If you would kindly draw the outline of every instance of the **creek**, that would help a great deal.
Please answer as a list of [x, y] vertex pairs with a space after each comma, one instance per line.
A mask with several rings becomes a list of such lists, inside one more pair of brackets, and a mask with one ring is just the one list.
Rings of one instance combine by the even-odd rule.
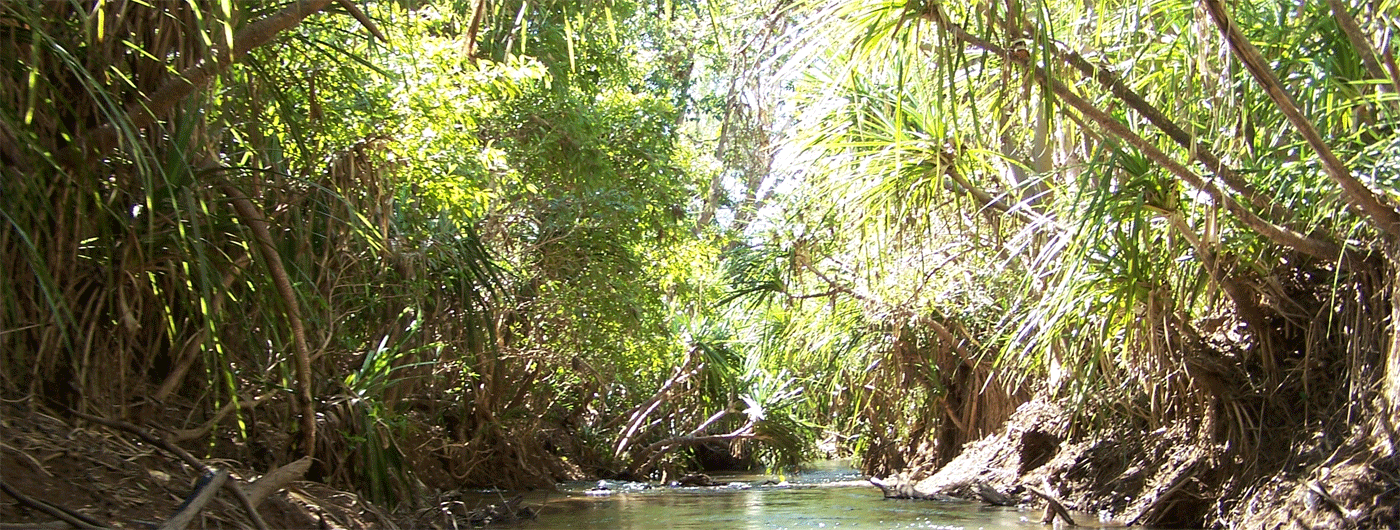
[[[558, 493], [526, 495], [525, 505], [540, 506], [538, 518], [512, 527], [534, 529], [591, 529], [646, 530], [811, 529], [930, 529], [1039, 530], [1051, 527], [1040, 524], [1041, 510], [986, 506], [976, 502], [884, 499], [880, 491], [842, 461], [818, 462], [801, 473], [785, 477], [757, 474], [711, 475], [722, 487], [650, 487], [635, 483], [607, 483], [608, 491], [598, 491], [596, 482], [562, 484]], [[1122, 527], [1100, 522], [1090, 514], [1074, 513], [1082, 529]]]

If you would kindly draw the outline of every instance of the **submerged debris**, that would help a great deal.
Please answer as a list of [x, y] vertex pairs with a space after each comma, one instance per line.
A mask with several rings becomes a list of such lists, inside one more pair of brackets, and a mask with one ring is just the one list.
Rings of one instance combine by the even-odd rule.
[[708, 487], [720, 485], [708, 475], [701, 473], [693, 473], [681, 477], [673, 483], [675, 486], [686, 487]]
[[523, 496], [518, 495], [502, 504], [491, 504], [471, 512], [468, 518], [469, 524], [474, 527], [481, 527], [494, 524], [510, 524], [525, 520], [530, 520], [536, 518], [537, 514], [531, 507], [521, 506]]
[[418, 511], [413, 522], [420, 527], [449, 529], [468, 527], [481, 527], [513, 524], [523, 521], [537, 519], [538, 509], [523, 505], [524, 495], [516, 495], [508, 500], [502, 497], [500, 502], [469, 508], [470, 501], [465, 499], [466, 495], [461, 490], [440, 494], [437, 504]]

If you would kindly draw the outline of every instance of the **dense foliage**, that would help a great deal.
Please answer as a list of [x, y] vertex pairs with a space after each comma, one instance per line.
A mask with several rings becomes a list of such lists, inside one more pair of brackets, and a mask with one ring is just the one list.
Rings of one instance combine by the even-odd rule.
[[519, 487], [592, 476], [667, 477], [700, 464], [791, 466], [817, 451], [854, 452], [871, 474], [946, 462], [966, 444], [996, 430], [1035, 391], [1070, 405], [1086, 430], [1121, 421], [1147, 431], [1182, 423], [1247, 455], [1231, 473], [1275, 469], [1308, 437], [1327, 436], [1356, 451], [1394, 456], [1400, 413], [1400, 337], [1390, 319], [1400, 308], [1395, 237], [1400, 236], [1400, 73], [1395, 66], [1396, 2], [1082, 2], [482, 0], [453, 2], [302, 0], [278, 2], [12, 2], [0, 4], [0, 355], [4, 397], [57, 411], [122, 418], [260, 468], [315, 455], [312, 476], [392, 502], [466, 484]]

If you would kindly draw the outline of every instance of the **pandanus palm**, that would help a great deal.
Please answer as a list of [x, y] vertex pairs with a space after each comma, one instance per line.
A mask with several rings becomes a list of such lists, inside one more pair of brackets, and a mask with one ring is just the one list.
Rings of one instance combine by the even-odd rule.
[[[1171, 421], [1200, 419], [1247, 448], [1261, 439], [1250, 427], [1279, 391], [1316, 391], [1319, 375], [1299, 359], [1335, 358], [1368, 374], [1344, 386], [1383, 384], [1377, 373], [1400, 373], [1400, 341], [1366, 310], [1396, 266], [1385, 254], [1395, 240], [1396, 194], [1386, 184], [1393, 159], [1396, 78], [1371, 61], [1392, 17], [1384, 6], [1242, 4], [1227, 9], [1221, 2], [1149, 1], [1086, 5], [1056, 2], [931, 2], [821, 3], [804, 12], [811, 25], [793, 41], [791, 72], [801, 102], [808, 182], [818, 191], [795, 207], [808, 220], [821, 217], [851, 246], [814, 261], [830, 277], [845, 269], [870, 276], [907, 266], [924, 271], [928, 280], [885, 291], [869, 286], [864, 295], [887, 305], [913, 299], [912, 313], [975, 329], [985, 357], [1009, 389], [1025, 379], [1048, 375], [1052, 390], [1070, 397], [1090, 422], [1112, 412], [1153, 428]], [[996, 270], [1001, 291], [991, 319], [948, 319], [960, 309], [946, 304], [960, 277]], [[1237, 336], [1245, 346], [1241, 352], [1221, 352], [1207, 345], [1212, 336]], [[1233, 314], [1242, 325], [1228, 331], [1206, 316]], [[1327, 286], [1320, 292], [1300, 287], [1300, 276]], [[1393, 403], [1400, 386], [1384, 382]], [[1365, 332], [1343, 332], [1363, 320]]]

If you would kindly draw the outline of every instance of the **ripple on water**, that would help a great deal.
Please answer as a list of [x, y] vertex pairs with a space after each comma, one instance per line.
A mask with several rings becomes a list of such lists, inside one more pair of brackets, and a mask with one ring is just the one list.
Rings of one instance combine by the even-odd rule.
[[[564, 492], [535, 498], [531, 502], [547, 503], [537, 519], [519, 527], [545, 530], [585, 528], [629, 530], [816, 529], [1041, 530], [1040, 512], [959, 502], [897, 500], [885, 499], [877, 488], [859, 481], [863, 478], [849, 468], [829, 467], [815, 472], [783, 477], [759, 475], [713, 476], [721, 484], [739, 482], [749, 487], [673, 488], [618, 482], [600, 484], [596, 481], [566, 485]], [[782, 479], [789, 481], [785, 486], [777, 483]], [[846, 487], [831, 487], [838, 482]]]

